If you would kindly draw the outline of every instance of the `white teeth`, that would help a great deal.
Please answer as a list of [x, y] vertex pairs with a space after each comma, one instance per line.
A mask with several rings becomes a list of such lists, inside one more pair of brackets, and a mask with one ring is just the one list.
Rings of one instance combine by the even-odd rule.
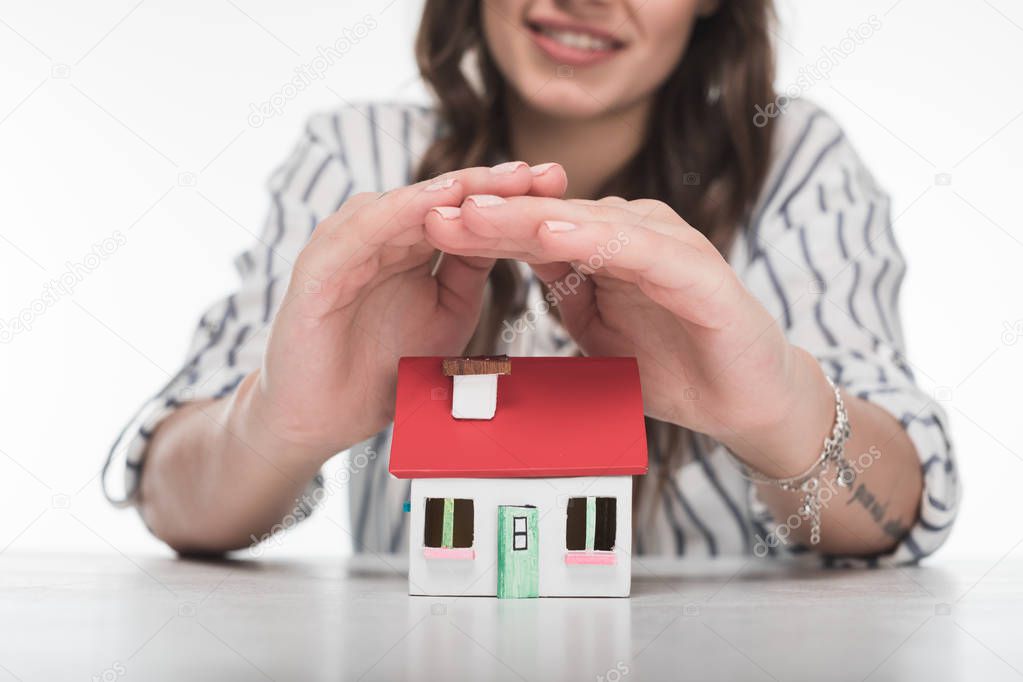
[[543, 34], [564, 45], [570, 47], [583, 50], [595, 51], [610, 50], [613, 46], [610, 41], [596, 37], [590, 34], [570, 31], [557, 30], [544, 27], [540, 29]]

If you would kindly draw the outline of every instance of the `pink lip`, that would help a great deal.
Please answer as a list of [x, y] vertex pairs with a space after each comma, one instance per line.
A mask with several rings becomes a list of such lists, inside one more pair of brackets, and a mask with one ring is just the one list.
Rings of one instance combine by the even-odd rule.
[[[531, 21], [527, 23], [527, 28], [535, 44], [552, 60], [560, 64], [572, 66], [588, 66], [606, 61], [617, 54], [624, 47], [623, 43], [611, 34], [601, 30], [583, 26], [551, 21]], [[567, 46], [547, 36], [537, 29], [537, 25], [552, 29], [587, 33], [598, 38], [612, 41], [613, 47], [603, 50], [595, 50], [581, 49]]]

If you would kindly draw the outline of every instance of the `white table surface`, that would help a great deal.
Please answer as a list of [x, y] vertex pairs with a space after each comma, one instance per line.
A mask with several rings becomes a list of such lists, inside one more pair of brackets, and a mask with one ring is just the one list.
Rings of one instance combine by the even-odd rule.
[[634, 562], [633, 596], [628, 599], [512, 599], [407, 597], [405, 579], [387, 568], [377, 574], [355, 573], [341, 560], [215, 562], [107, 555], [20, 554], [10, 551], [0, 555], [0, 680], [194, 680], [217, 679], [329, 680], [636, 680], [1019, 680], [1023, 676], [1023, 561], [1011, 556], [999, 562], [948, 563], [937, 560], [925, 567], [863, 571], [821, 571], [749, 560], [708, 563]]

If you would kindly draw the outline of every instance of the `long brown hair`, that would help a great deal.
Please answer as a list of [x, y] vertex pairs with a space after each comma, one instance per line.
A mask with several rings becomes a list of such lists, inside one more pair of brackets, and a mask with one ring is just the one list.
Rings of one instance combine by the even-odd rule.
[[[756, 106], [773, 100], [774, 56], [769, 32], [774, 18], [772, 0], [721, 0], [714, 14], [698, 19], [683, 57], [656, 93], [643, 146], [603, 188], [599, 195], [617, 195], [627, 199], [646, 198], [660, 199], [708, 237], [724, 253], [739, 228], [746, 222], [769, 168], [772, 125], [758, 127], [752, 122]], [[492, 163], [508, 153], [508, 129], [505, 105], [506, 85], [484, 41], [481, 18], [482, 0], [427, 0], [415, 47], [419, 71], [436, 96], [442, 131], [419, 163], [418, 180], [460, 168]], [[515, 293], [521, 289], [517, 270], [510, 261], [499, 261], [490, 275], [488, 302], [469, 348], [472, 353], [492, 353], [502, 321], [522, 312]], [[651, 448], [680, 457], [682, 429], [648, 421]], [[467, 56], [476, 58], [479, 80], [474, 86], [462, 67]], [[678, 462], [664, 462], [661, 470], [672, 470]]]

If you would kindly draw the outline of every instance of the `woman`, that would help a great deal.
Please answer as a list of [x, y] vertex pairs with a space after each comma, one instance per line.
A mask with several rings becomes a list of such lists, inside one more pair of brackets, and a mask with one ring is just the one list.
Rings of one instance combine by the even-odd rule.
[[904, 353], [897, 299], [905, 265], [893, 238], [885, 197], [830, 117], [805, 102], [774, 99], [769, 3], [725, 0], [486, 0], [427, 0], [417, 46], [420, 69], [439, 99], [434, 110], [397, 105], [350, 107], [311, 119], [297, 149], [271, 179], [272, 211], [259, 243], [237, 260], [242, 287], [204, 314], [187, 364], [127, 428], [111, 454], [126, 457], [129, 495], [154, 533], [180, 552], [220, 552], [249, 545], [291, 513], [308, 514], [320, 467], [339, 450], [370, 453], [349, 483], [355, 550], [402, 552], [408, 540], [401, 508], [408, 485], [387, 476], [386, 457], [399, 356], [472, 353], [625, 355], [638, 357], [648, 422], [652, 473], [636, 482], [637, 552], [696, 555], [814, 551], [822, 555], [915, 560], [935, 550], [947, 535], [959, 501], [956, 474], [942, 412], [916, 387]]

